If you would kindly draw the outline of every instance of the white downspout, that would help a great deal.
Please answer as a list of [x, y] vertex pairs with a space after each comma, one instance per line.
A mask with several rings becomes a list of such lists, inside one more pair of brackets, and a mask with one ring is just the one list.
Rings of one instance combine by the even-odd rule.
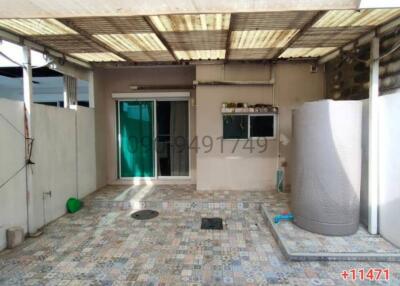
[[379, 155], [378, 152], [378, 114], [379, 110], [378, 106], [379, 102], [379, 49], [380, 43], [379, 38], [375, 37], [371, 40], [370, 57], [370, 70], [369, 93], [369, 135], [368, 142], [369, 142], [368, 155], [368, 228], [369, 233], [374, 234], [378, 234], [378, 211], [379, 203], [378, 166]]
[[[25, 159], [28, 160], [29, 158], [29, 149], [31, 145], [32, 131], [32, 111], [33, 97], [32, 77], [31, 54], [31, 49], [25, 46], [23, 48], [23, 93], [24, 97], [25, 117], [25, 123], [26, 121], [25, 130]], [[37, 230], [32, 222], [34, 217], [33, 208], [33, 182], [31, 169], [31, 165], [27, 164], [25, 168], [26, 172], [26, 189], [27, 211], [27, 230], [29, 234], [34, 234]]]

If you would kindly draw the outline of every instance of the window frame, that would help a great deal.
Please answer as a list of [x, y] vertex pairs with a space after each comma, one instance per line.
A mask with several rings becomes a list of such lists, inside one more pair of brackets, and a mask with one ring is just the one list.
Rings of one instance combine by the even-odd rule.
[[[248, 114], [248, 138], [251, 139], [257, 139], [259, 138], [273, 140], [276, 138], [276, 134], [277, 122], [276, 123], [277, 117], [275, 113], [261, 113], [259, 114]], [[251, 136], [251, 117], [259, 117], [261, 116], [272, 116], [273, 120], [273, 135], [271, 136]]]
[[[256, 140], [260, 138], [270, 140], [274, 140], [276, 139], [277, 129], [277, 122], [278, 118], [277, 113], [267, 112], [263, 113], [259, 112], [261, 113], [222, 113], [222, 139], [225, 140], [250, 140], [254, 139]], [[224, 138], [224, 116], [247, 116], [247, 136], [244, 138]], [[251, 117], [255, 117], [258, 116], [272, 116], [273, 118], [273, 136], [269, 136], [253, 137], [251, 135]]]
[[[239, 113], [224, 113], [222, 116], [222, 139], [225, 140], [247, 140], [249, 137], [249, 129], [248, 131], [249, 125], [249, 118], [247, 114]], [[246, 137], [240, 138], [224, 138], [224, 116], [246, 116], [247, 118], [247, 133]]]

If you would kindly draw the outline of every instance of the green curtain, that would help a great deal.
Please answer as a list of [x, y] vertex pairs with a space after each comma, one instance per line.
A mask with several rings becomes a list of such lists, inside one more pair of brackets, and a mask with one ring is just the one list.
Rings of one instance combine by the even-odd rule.
[[122, 101], [119, 103], [120, 117], [120, 127], [121, 153], [120, 157], [121, 171], [121, 177], [154, 177], [154, 171], [153, 120], [153, 113], [154, 107], [152, 101]]

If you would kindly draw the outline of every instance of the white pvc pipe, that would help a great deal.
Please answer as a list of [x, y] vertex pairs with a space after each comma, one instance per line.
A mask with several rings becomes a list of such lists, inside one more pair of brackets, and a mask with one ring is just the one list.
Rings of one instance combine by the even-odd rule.
[[369, 133], [368, 162], [368, 231], [372, 234], [378, 234], [378, 191], [379, 193], [378, 184], [378, 162], [379, 158], [378, 149], [378, 109], [379, 100], [378, 102], [379, 92], [379, 38], [376, 37], [371, 40], [370, 60], [371, 58], [370, 69], [369, 94]]
[[[26, 149], [26, 154], [25, 158], [28, 159], [28, 156], [30, 141], [28, 138], [32, 138], [32, 128], [31, 124], [32, 112], [33, 96], [32, 77], [31, 54], [31, 49], [25, 46], [23, 48], [23, 88], [24, 102], [26, 122], [25, 131], [25, 136], [27, 137], [25, 140], [26, 144], [25, 151]], [[31, 165], [27, 165], [25, 169], [26, 171], [26, 183], [27, 215], [27, 227], [28, 233], [34, 233], [38, 230], [34, 228], [32, 221], [34, 215], [33, 210], [33, 185], [32, 178]]]

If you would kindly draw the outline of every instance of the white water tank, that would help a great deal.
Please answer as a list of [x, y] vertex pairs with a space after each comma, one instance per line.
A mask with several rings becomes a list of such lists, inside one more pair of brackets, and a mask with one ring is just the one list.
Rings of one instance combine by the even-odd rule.
[[358, 101], [343, 101], [323, 100], [304, 104], [293, 112], [292, 170], [292, 182], [291, 205], [295, 224], [304, 229], [317, 233], [328, 235], [350, 235], [357, 231], [359, 224], [361, 167], [361, 145], [362, 103]]

